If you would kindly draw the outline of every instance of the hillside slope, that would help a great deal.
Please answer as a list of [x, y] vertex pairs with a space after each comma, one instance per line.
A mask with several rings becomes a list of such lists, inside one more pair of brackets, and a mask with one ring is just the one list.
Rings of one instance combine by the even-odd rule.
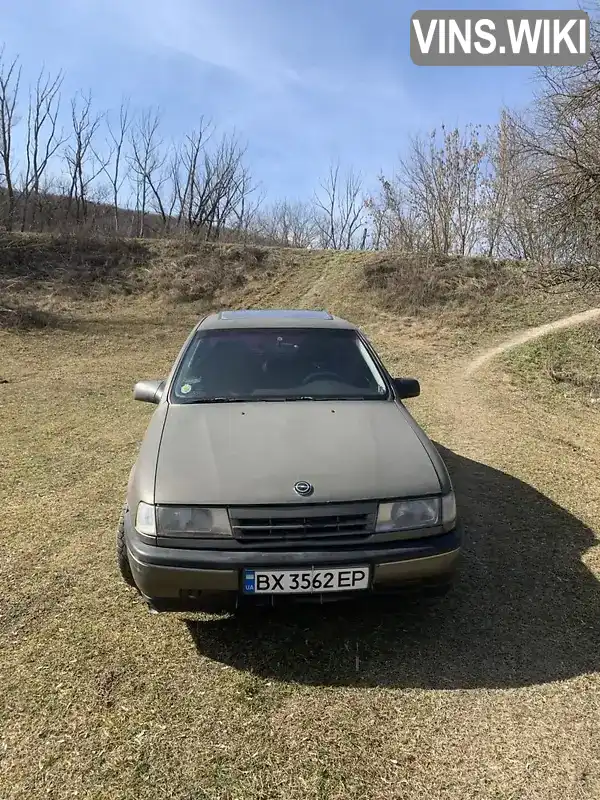
[[593, 293], [574, 285], [567, 291], [550, 293], [541, 291], [538, 270], [532, 264], [478, 258], [436, 257], [390, 252], [345, 252], [298, 250], [236, 244], [212, 244], [190, 239], [165, 240], [97, 239], [88, 237], [0, 233], [0, 325], [13, 326], [18, 319], [13, 310], [24, 307], [33, 313], [22, 321], [24, 326], [35, 324], [34, 311], [40, 312], [38, 325], [55, 324], [55, 314], [75, 315], [93, 303], [97, 313], [103, 301], [168, 305], [195, 311], [227, 305], [325, 306], [362, 322], [376, 311], [390, 315], [434, 319], [447, 327], [498, 332], [540, 323], [593, 306]]
[[[542, 291], [539, 270], [532, 264], [476, 258], [434, 257], [392, 252], [344, 252], [297, 250], [235, 244], [212, 244], [190, 239], [162, 240], [104, 239], [85, 237], [0, 233], [0, 328], [7, 330], [48, 329], [100, 331], [120, 325], [123, 330], [132, 320], [152, 320], [159, 325], [190, 327], [200, 314], [219, 307], [321, 307], [354, 321], [386, 343], [396, 330], [416, 332], [409, 341], [422, 353], [426, 346], [434, 363], [493, 343], [498, 336], [555, 320], [600, 304], [600, 293], [574, 285], [563, 291]], [[569, 369], [581, 384], [584, 369], [592, 372], [582, 383], [592, 385], [597, 382], [595, 328], [587, 327], [565, 341], [578, 345], [567, 359], [576, 362]], [[501, 361], [512, 380], [532, 382], [523, 367], [526, 350], [520, 349], [512, 359]], [[538, 365], [535, 373], [550, 390], [560, 382], [561, 370]], [[410, 345], [405, 344], [404, 361], [409, 358]], [[591, 356], [583, 366], [584, 353]]]

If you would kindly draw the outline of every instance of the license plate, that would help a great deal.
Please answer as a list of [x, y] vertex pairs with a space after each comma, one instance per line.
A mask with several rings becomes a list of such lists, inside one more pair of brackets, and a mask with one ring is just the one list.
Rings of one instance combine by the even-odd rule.
[[265, 570], [245, 569], [243, 579], [243, 591], [247, 594], [307, 594], [327, 592], [337, 592], [369, 589], [369, 566], [363, 566], [353, 567], [300, 570]]

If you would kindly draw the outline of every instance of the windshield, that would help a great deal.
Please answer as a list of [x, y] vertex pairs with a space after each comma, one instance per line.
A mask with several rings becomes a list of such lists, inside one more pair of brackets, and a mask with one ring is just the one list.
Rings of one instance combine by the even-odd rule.
[[385, 381], [367, 350], [355, 331], [343, 329], [238, 329], [198, 331], [188, 347], [174, 380], [170, 400], [177, 403], [223, 402], [273, 400], [381, 400], [389, 397]]

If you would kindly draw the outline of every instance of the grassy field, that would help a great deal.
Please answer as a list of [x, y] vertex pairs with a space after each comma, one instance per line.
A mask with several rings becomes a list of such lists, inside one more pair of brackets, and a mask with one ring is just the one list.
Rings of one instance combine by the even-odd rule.
[[[600, 796], [600, 522], [599, 417], [577, 392], [540, 404], [526, 383], [500, 363], [468, 379], [463, 371], [479, 347], [501, 340], [503, 329], [519, 327], [523, 317], [499, 314], [488, 330], [476, 332], [453, 319], [393, 311], [364, 289], [361, 259], [343, 261], [314, 253], [298, 270], [291, 264], [222, 289], [231, 305], [327, 307], [364, 325], [392, 372], [420, 377], [424, 394], [409, 406], [440, 447], [454, 479], [467, 533], [462, 577], [456, 591], [442, 603], [305, 609], [247, 617], [153, 616], [119, 580], [114, 561], [114, 530], [128, 474], [152, 409], [130, 400], [134, 380], [163, 376], [203, 305], [137, 297], [52, 301], [60, 327], [0, 334], [0, 485], [2, 557], [0, 561], [0, 799], [83, 798], [94, 800], [391, 800], [410, 799], [592, 800]], [[525, 317], [552, 319], [552, 308], [540, 305]]]
[[575, 402], [579, 401], [591, 406], [600, 405], [600, 326], [598, 322], [555, 333], [510, 352], [503, 357], [502, 362], [508, 374], [517, 382], [527, 387], [529, 393], [540, 401], [549, 400], [566, 399]]

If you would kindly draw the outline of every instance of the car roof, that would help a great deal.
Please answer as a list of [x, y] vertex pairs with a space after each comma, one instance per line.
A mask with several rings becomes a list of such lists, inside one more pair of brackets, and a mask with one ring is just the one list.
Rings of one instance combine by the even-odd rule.
[[277, 328], [281, 327], [326, 329], [331, 328], [356, 329], [356, 326], [348, 321], [322, 310], [290, 309], [249, 309], [245, 310], [224, 310], [206, 317], [199, 323], [198, 328], [203, 329], [262, 328]]

